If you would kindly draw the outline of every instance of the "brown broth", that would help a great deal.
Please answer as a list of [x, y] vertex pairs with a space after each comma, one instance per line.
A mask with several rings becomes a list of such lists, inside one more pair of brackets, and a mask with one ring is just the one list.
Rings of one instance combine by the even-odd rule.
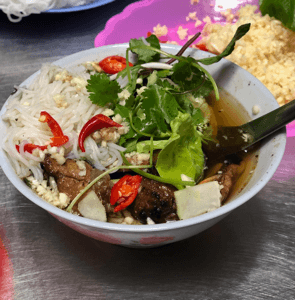
[[[213, 134], [216, 134], [217, 130], [217, 124], [223, 126], [238, 126], [250, 121], [251, 117], [240, 103], [231, 95], [220, 88], [219, 92], [220, 94], [220, 100], [217, 102], [215, 96], [211, 94], [208, 98], [207, 101], [210, 107], [211, 112], [211, 117], [210, 122], [213, 129]], [[237, 161], [242, 161], [245, 166], [245, 169], [235, 183], [225, 203], [229, 202], [238, 196], [238, 195], [248, 183], [256, 167], [258, 159], [258, 151], [259, 145], [255, 145], [247, 150], [230, 156], [230, 160]], [[211, 162], [207, 161], [207, 165], [208, 169], [205, 171], [204, 178], [207, 178], [215, 174], [227, 158]]]

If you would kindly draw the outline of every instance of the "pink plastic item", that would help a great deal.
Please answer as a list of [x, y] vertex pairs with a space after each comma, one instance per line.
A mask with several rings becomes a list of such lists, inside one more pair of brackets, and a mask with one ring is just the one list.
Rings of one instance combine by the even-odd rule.
[[[142, 36], [147, 37], [147, 33], [153, 31], [153, 27], [157, 26], [157, 24], [168, 26], [168, 40], [177, 40], [180, 44], [184, 44], [184, 41], [180, 40], [177, 35], [178, 26], [182, 26], [188, 29], [188, 36], [202, 30], [204, 23], [203, 19], [208, 16], [214, 22], [224, 22], [225, 18], [219, 13], [231, 8], [233, 14], [242, 6], [246, 4], [258, 5], [259, 0], [234, 0], [230, 1], [226, 0], [199, 0], [199, 3], [191, 4], [191, 0], [143, 0], [129, 5], [119, 14], [114, 16], [107, 22], [104, 30], [97, 35], [94, 42], [95, 47], [106, 45], [128, 42], [132, 38], [138, 38]], [[190, 13], [196, 12], [196, 16], [203, 24], [196, 28], [195, 25], [196, 21], [190, 18], [186, 20]]]

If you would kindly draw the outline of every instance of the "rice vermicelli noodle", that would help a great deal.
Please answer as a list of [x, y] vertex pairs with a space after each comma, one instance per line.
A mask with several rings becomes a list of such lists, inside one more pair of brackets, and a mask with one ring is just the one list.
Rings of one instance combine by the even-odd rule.
[[[78, 135], [84, 124], [93, 116], [101, 113], [109, 116], [114, 113], [109, 109], [102, 108], [94, 104], [89, 100], [86, 88], [87, 80], [90, 77], [88, 73], [84, 72], [74, 75], [57, 66], [47, 64], [43, 66], [39, 74], [29, 88], [19, 87], [16, 93], [9, 98], [3, 120], [8, 123], [6, 135], [3, 141], [3, 149], [10, 154], [9, 158], [18, 176], [25, 177], [29, 175], [31, 170], [37, 180], [43, 180], [42, 170], [40, 164], [45, 154], [37, 149], [31, 154], [24, 150], [24, 144], [31, 143], [38, 145], [46, 145], [52, 136], [49, 126], [38, 121], [41, 111], [46, 111], [53, 116], [69, 139], [68, 143], [64, 146], [66, 152], [71, 151], [70, 156], [77, 159], [82, 157], [88, 159], [98, 169], [103, 170], [113, 164], [122, 164], [120, 152], [125, 149], [111, 142], [104, 143], [104, 147], [98, 147], [96, 142], [90, 136], [85, 142], [85, 146], [86, 152], [82, 153], [78, 148]], [[63, 155], [62, 151], [63, 147], [58, 148], [54, 147], [47, 147], [50, 154], [54, 153]], [[18, 152], [15, 145], [19, 145], [20, 147]]]

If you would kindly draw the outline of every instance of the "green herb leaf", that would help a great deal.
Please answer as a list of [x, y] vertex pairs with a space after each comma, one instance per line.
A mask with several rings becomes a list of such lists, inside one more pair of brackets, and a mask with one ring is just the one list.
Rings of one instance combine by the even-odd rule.
[[23, 179], [23, 180], [28, 187], [31, 188], [32, 188], [32, 185], [30, 181], [26, 178]]
[[[129, 130], [126, 134], [122, 135], [119, 141], [119, 145], [123, 146], [124, 147], [129, 147], [129, 148], [133, 147], [134, 149], [134, 150], [129, 151], [130, 149], [127, 151], [126, 152], [130, 152], [135, 150], [136, 146], [135, 144], [135, 149], [134, 147], [134, 141], [136, 142], [141, 135], [140, 135], [132, 129], [132, 128], [129, 124]], [[126, 122], [130, 124], [130, 120], [129, 116], [130, 108], [126, 107], [127, 106], [122, 106], [118, 104], [115, 109], [114, 112], [115, 114], [119, 114], [123, 119]]]
[[[136, 82], [138, 77], [138, 73], [141, 67], [141, 65], [135, 65], [137, 66], [129, 67], [130, 75], [130, 79], [128, 82], [128, 83], [124, 89], [126, 89], [132, 94], [135, 88], [137, 83]], [[120, 72], [119, 72], [117, 77], [120, 78], [120, 77], [123, 78], [127, 76], [128, 76], [128, 70], [126, 67], [125, 69]]]
[[103, 107], [107, 105], [108, 104], [111, 108], [115, 106], [117, 104], [118, 100], [118, 95], [121, 91], [121, 89], [117, 81], [111, 81], [107, 75], [103, 73], [97, 73], [99, 74], [91, 75], [89, 80], [88, 81], [87, 89], [90, 94], [89, 97], [93, 104], [95, 104]]
[[172, 71], [170, 70], [160, 70], [158, 71], [157, 71], [159, 79], [160, 78], [165, 78], [172, 74]]
[[[158, 61], [160, 57], [160, 54], [150, 49], [144, 49], [134, 48], [136, 47], [145, 45], [142, 39], [131, 39], [129, 43], [131, 51], [137, 54], [138, 56], [138, 60], [137, 64], [140, 64], [154, 61]], [[151, 37], [146, 38], [146, 40], [150, 45], [151, 46], [157, 49], [160, 49], [160, 44], [158, 38], [154, 35], [149, 36]]]
[[132, 108], [135, 103], [135, 98], [132, 93], [127, 100], [125, 102], [125, 107], [127, 107]]
[[[208, 96], [211, 91], [213, 90], [213, 86], [211, 82], [202, 71], [198, 68], [196, 64], [191, 64], [195, 62], [195, 60], [189, 57], [186, 61], [182, 61], [174, 64], [173, 69], [173, 73], [171, 77], [173, 81], [180, 86], [182, 91], [192, 91], [191, 93], [196, 97], [204, 97]], [[195, 88], [200, 87], [197, 89]]]
[[[150, 152], [151, 144], [151, 140], [146, 140], [144, 141], [138, 142], [136, 146], [136, 152], [141, 153], [148, 153]], [[167, 145], [168, 141], [167, 139], [165, 140], [153, 140], [153, 148], [154, 150], [158, 150], [162, 149]]]
[[279, 20], [288, 28], [294, 31], [295, 31], [295, 4], [294, 0], [286, 0], [282, 1], [276, 0], [261, 0], [259, 1], [261, 14], [263, 15], [267, 15], [266, 14]]
[[136, 138], [132, 139], [128, 139], [130, 140], [124, 142], [122, 146], [126, 148], [125, 153], [129, 153], [137, 150], [138, 139]]
[[151, 108], [150, 111], [151, 120], [156, 124], [157, 124], [157, 128], [163, 133], [165, 133], [170, 130], [169, 129], [167, 122], [166, 124], [164, 117], [163, 119], [163, 114], [159, 110], [155, 108]]
[[178, 115], [179, 106], [173, 95], [169, 93], [163, 88], [157, 85], [153, 85], [144, 90], [142, 94], [143, 100], [142, 98], [142, 103], [141, 107], [145, 112], [147, 119], [151, 120], [151, 109], [159, 111], [164, 119], [168, 124]]
[[[152, 167], [152, 165], [144, 166], [141, 165], [137, 167], [130, 164], [122, 152], [121, 155], [124, 163], [127, 167], [128, 168], [132, 169], [132, 170], [140, 175], [153, 180], [160, 182], [174, 185], [176, 188], [181, 189], [185, 187], [183, 186], [191, 186], [195, 185], [195, 183], [191, 181], [173, 180], [175, 179], [169, 178], [163, 178], [144, 171], [140, 168], [148, 167], [148, 168]], [[122, 167], [117, 167], [118, 169], [120, 168], [124, 168], [124, 166]], [[104, 174], [109, 171], [106, 171]], [[113, 167], [111, 170], [114, 169]], [[74, 198], [73, 202], [75, 200]]]
[[175, 95], [175, 97], [180, 106], [183, 110], [183, 112], [189, 113], [192, 117], [195, 125], [197, 126], [204, 123], [205, 121], [204, 114], [202, 110], [197, 106], [197, 103], [194, 97], [190, 94], [186, 94], [182, 95]]
[[204, 155], [202, 149], [202, 140], [194, 125], [192, 118], [189, 114], [184, 114], [180, 112], [177, 118], [171, 122], [172, 135], [164, 149], [159, 154], [156, 166], [156, 168], [161, 177], [166, 178], [171, 178], [175, 180], [180, 180], [182, 173], [196, 181], [202, 175], [204, 166]]
[[199, 62], [205, 65], [209, 65], [217, 62], [221, 60], [222, 58], [227, 56], [231, 54], [234, 49], [236, 41], [240, 39], [249, 31], [250, 27], [251, 24], [249, 23], [239, 26], [234, 36], [228, 45], [222, 53], [216, 56], [205, 58], [197, 60], [197, 62]]
[[177, 102], [173, 96], [160, 86], [155, 84], [146, 88], [142, 93], [140, 97], [140, 101], [139, 108], [134, 112], [133, 117], [133, 125], [136, 129], [136, 130], [145, 134], [151, 134], [156, 137], [170, 136], [170, 122], [177, 116], [179, 108], [180, 108]]

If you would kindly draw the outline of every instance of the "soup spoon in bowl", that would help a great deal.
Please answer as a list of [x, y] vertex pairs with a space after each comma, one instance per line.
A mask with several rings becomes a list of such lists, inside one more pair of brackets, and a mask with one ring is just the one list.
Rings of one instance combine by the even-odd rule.
[[270, 135], [283, 127], [295, 119], [295, 100], [293, 100], [288, 103], [258, 118], [239, 126], [218, 126], [217, 133], [214, 141], [209, 141], [203, 145], [207, 156], [222, 157], [244, 150]]

